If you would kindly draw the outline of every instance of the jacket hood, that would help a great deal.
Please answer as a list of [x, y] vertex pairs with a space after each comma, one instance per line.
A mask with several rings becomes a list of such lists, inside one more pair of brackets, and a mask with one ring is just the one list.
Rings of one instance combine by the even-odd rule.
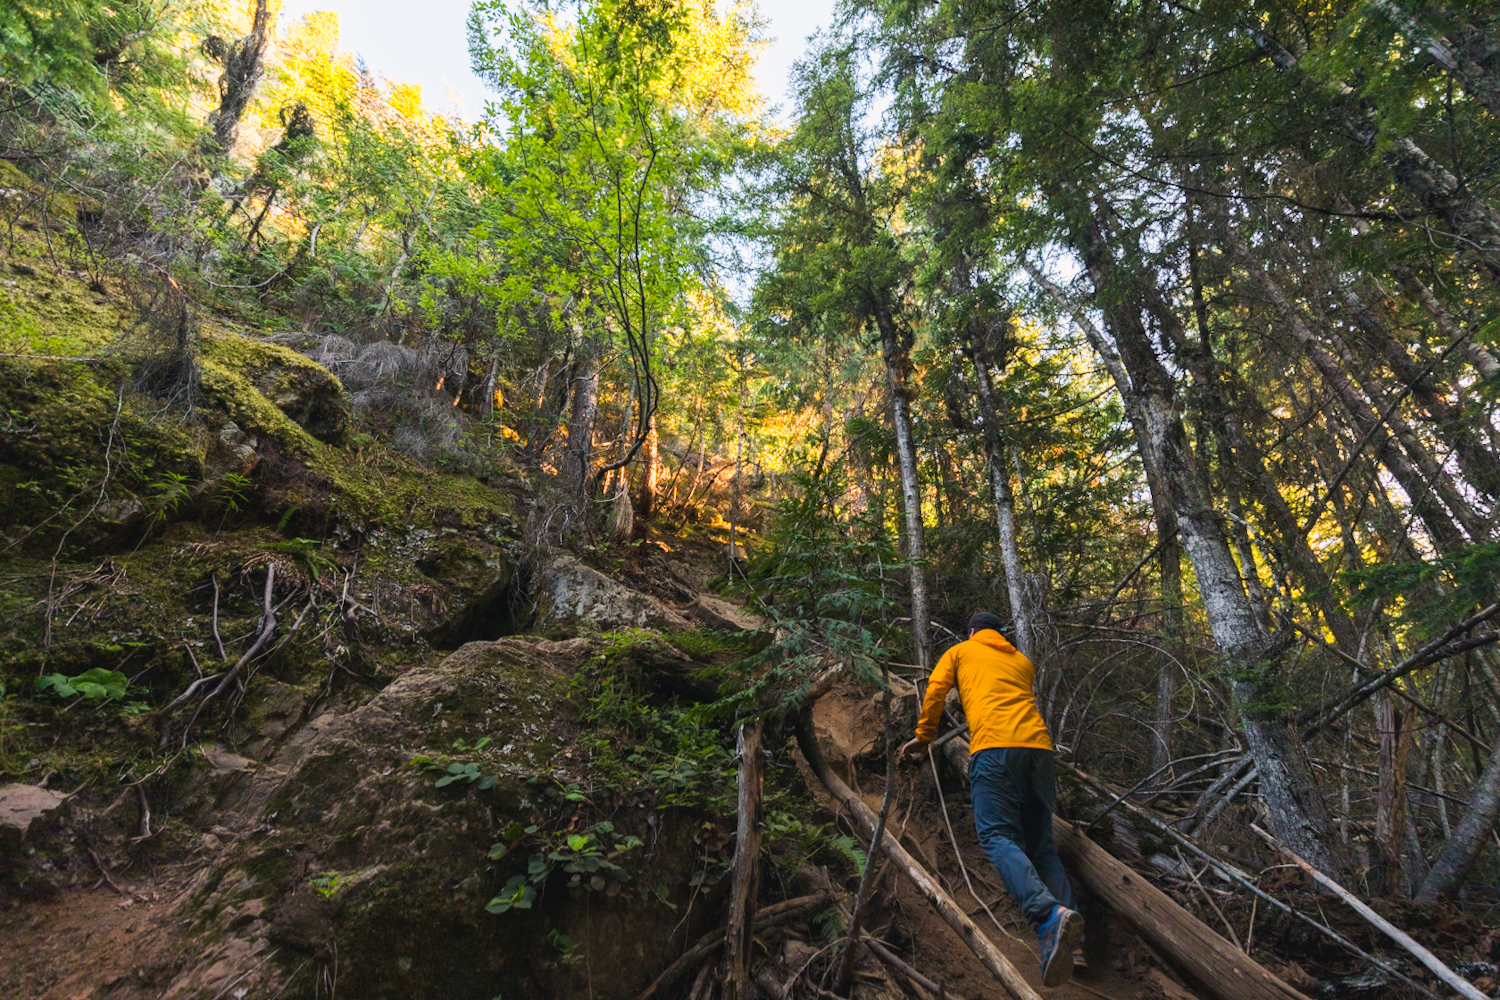
[[984, 629], [975, 633], [970, 641], [979, 642], [999, 651], [1007, 653], [1013, 653], [1017, 651], [1015, 646], [997, 631], [993, 629]]

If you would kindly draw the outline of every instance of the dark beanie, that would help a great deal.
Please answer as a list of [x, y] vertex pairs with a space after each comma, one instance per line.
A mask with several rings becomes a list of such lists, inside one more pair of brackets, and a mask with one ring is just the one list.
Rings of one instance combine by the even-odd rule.
[[999, 617], [988, 611], [979, 611], [972, 615], [968, 623], [968, 630], [977, 630], [992, 629], [998, 632], [1002, 629], [1004, 623]]

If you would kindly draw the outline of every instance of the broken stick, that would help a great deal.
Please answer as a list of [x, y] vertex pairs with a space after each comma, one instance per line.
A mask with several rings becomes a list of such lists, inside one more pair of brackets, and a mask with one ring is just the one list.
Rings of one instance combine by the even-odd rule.
[[1360, 899], [1333, 879], [1317, 869], [1253, 822], [1250, 828], [1271, 846], [1285, 855], [1307, 874], [1336, 895], [1368, 921], [1409, 952], [1446, 984], [1470, 1000], [1490, 1000], [1487, 996], [1441, 961], [1431, 952], [1377, 913]]

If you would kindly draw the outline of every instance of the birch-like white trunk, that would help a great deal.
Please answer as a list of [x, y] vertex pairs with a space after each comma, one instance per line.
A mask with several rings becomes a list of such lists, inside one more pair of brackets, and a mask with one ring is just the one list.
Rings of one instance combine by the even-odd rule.
[[921, 507], [921, 496], [907, 382], [910, 360], [894, 319], [882, 307], [875, 316], [882, 336], [882, 351], [892, 395], [892, 420], [895, 430], [906, 538], [906, 552], [910, 565], [911, 612], [916, 661], [925, 673], [933, 666], [928, 589], [925, 578], [925, 535]]

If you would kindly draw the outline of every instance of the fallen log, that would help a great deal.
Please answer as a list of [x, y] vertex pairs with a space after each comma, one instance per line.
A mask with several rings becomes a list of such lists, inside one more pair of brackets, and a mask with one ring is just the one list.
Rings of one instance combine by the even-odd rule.
[[1254, 961], [1140, 875], [1093, 842], [1069, 822], [1054, 815], [1053, 836], [1068, 873], [1082, 883], [1147, 942], [1170, 959], [1186, 976], [1221, 1000], [1308, 1000], [1305, 996]]
[[[1026, 981], [1015, 967], [926, 870], [913, 858], [890, 832], [886, 831], [883, 838], [883, 850], [892, 863], [903, 872], [1015, 1000], [1041, 1000], [1040, 996]], [[816, 743], [809, 712], [804, 711], [799, 718], [796, 730], [799, 746], [817, 778], [837, 800], [845, 806], [867, 836], [873, 836], [877, 821], [875, 814], [852, 789], [830, 770]]]
[[1413, 955], [1447, 985], [1469, 1000], [1490, 1000], [1486, 995], [1440, 960], [1429, 950], [1381, 916], [1356, 896], [1333, 879], [1313, 866], [1253, 822], [1250, 829], [1271, 846], [1288, 857], [1309, 876], [1336, 895], [1369, 922]]

